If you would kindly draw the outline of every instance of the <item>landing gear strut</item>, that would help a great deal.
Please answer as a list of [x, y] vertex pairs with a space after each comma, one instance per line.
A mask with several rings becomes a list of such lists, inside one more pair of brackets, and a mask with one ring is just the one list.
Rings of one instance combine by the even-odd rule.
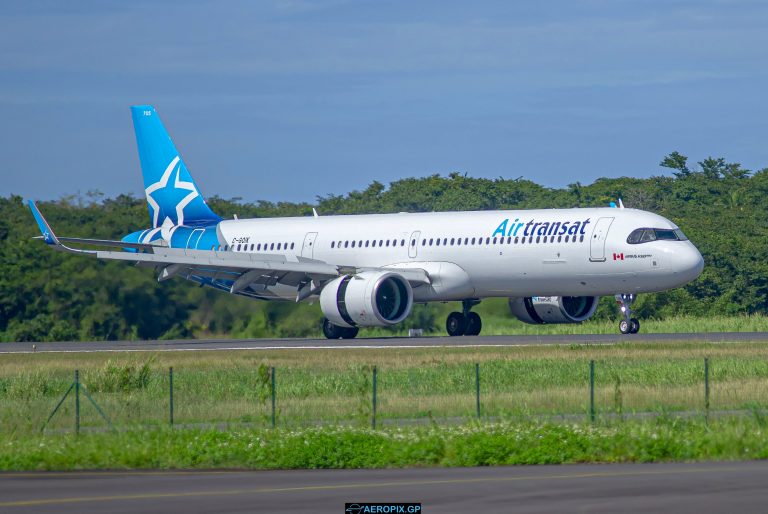
[[624, 318], [619, 324], [619, 329], [622, 334], [634, 334], [639, 332], [640, 326], [639, 319], [631, 317], [631, 306], [637, 297], [633, 294], [618, 294], [615, 296], [617, 303], [621, 305], [620, 309]]
[[458, 336], [465, 335], [470, 336], [479, 334], [482, 328], [482, 322], [480, 316], [476, 313], [471, 311], [472, 307], [480, 303], [480, 301], [475, 299], [462, 300], [463, 312], [453, 312], [449, 314], [446, 323], [446, 330], [450, 336]]
[[359, 331], [359, 327], [343, 327], [335, 325], [325, 318], [323, 318], [322, 330], [326, 338], [331, 339], [352, 339], [356, 337]]

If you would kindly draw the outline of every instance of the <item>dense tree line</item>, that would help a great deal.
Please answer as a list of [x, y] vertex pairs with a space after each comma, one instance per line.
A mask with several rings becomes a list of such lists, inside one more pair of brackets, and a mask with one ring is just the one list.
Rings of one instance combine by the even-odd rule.
[[[703, 253], [707, 264], [701, 278], [684, 288], [661, 294], [643, 295], [637, 305], [640, 316], [663, 317], [676, 314], [698, 315], [752, 313], [768, 313], [768, 168], [753, 172], [723, 159], [709, 158], [690, 166], [686, 157], [675, 152], [662, 159], [661, 166], [672, 169], [672, 176], [657, 176], [646, 179], [623, 178], [598, 180], [588, 186], [576, 182], [563, 189], [546, 188], [529, 180], [481, 179], [457, 173], [399, 180], [388, 186], [375, 181], [362, 191], [319, 197], [315, 205], [300, 203], [243, 202], [239, 199], [210, 198], [208, 204], [223, 217], [310, 216], [314, 206], [322, 215], [339, 214], [605, 206], [620, 197], [627, 206], [656, 212], [675, 221]], [[317, 334], [320, 314], [318, 306], [257, 302], [201, 288], [179, 279], [158, 284], [149, 270], [50, 251], [32, 237], [39, 235], [32, 217], [21, 196], [0, 197], [0, 340], [33, 340], [166, 338], [200, 336], [208, 334], [300, 336]], [[39, 204], [58, 234], [113, 239], [148, 225], [148, 214], [145, 199], [124, 195], [105, 200], [97, 191], [83, 195]], [[433, 308], [420, 308], [410, 322], [414, 326], [432, 326], [437, 322]], [[602, 303], [597, 316], [613, 315], [611, 302]]]

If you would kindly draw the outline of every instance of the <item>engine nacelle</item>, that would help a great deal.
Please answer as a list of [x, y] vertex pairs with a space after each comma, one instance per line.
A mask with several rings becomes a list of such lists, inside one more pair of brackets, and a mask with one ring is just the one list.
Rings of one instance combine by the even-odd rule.
[[590, 318], [596, 310], [599, 297], [595, 296], [540, 296], [538, 297], [525, 297], [509, 298], [509, 304], [512, 314], [525, 323], [534, 324], [577, 323], [584, 321]]
[[404, 320], [411, 312], [413, 301], [413, 293], [409, 282], [399, 274], [392, 272], [370, 271], [352, 275], [346, 275], [333, 280], [322, 289], [320, 296], [321, 309], [326, 318], [335, 325], [343, 327], [361, 326], [366, 327], [394, 325]]

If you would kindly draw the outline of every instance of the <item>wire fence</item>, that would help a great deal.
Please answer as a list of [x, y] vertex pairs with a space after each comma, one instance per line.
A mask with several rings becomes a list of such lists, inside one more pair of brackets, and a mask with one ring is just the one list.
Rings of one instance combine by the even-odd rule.
[[339, 424], [378, 427], [395, 424], [462, 423], [474, 420], [546, 420], [595, 423], [661, 415], [710, 416], [755, 414], [763, 411], [768, 383], [768, 363], [725, 360], [720, 367], [707, 358], [641, 364], [615, 361], [552, 362], [543, 368], [527, 369], [525, 362], [512, 363], [501, 361], [450, 365], [442, 363], [405, 367], [355, 366], [343, 369], [319, 369], [284, 366], [237, 367], [233, 369], [151, 369], [148, 365], [20, 374], [0, 378], [0, 432], [61, 431], [86, 431], [170, 425], [176, 428], [207, 427], [243, 427], [268, 428]]

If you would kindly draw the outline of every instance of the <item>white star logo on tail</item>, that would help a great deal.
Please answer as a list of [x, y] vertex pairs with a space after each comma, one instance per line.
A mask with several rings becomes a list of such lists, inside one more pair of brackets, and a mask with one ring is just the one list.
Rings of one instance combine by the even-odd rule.
[[[159, 219], [160, 207], [157, 201], [152, 196], [153, 192], [169, 188], [172, 190], [186, 190], [191, 192], [176, 204], [177, 226], [184, 225], [184, 208], [195, 198], [200, 195], [193, 183], [180, 180], [180, 170], [181, 166], [179, 156], [176, 156], [170, 163], [164, 172], [159, 181], [147, 187], [145, 191], [147, 200], [153, 211], [153, 227], [160, 227]], [[175, 179], [169, 187], [169, 181], [175, 168], [176, 174]], [[162, 224], [166, 224], [167, 217]]]

